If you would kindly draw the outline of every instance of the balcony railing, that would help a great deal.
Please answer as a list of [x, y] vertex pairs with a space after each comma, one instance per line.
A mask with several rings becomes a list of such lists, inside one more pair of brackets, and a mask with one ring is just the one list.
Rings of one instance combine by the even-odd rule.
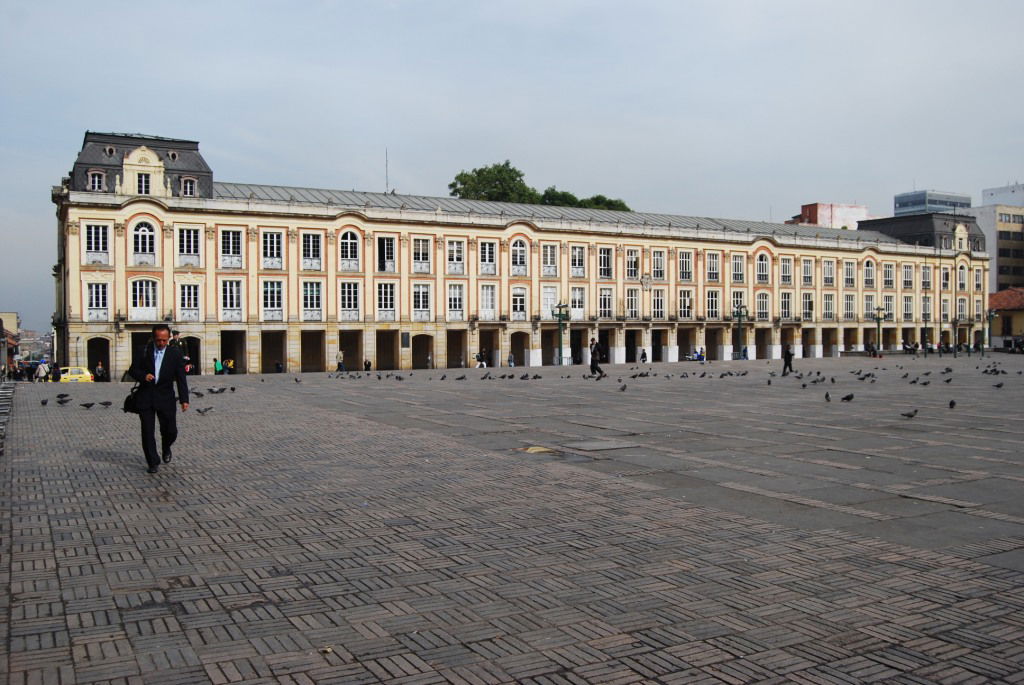
[[848, 279], [844, 279], [844, 287], [847, 288], [855, 288], [856, 284], [855, 279], [851, 278], [846, 278]]
[[274, 321], [279, 322], [284, 320], [283, 309], [279, 308], [265, 308], [263, 311], [263, 315], [264, 321]]
[[106, 308], [89, 308], [87, 311], [87, 321], [107, 321], [109, 318], [109, 310]]
[[556, 277], [558, 274], [557, 265], [543, 265], [542, 268], [542, 276], [547, 277]]
[[86, 263], [92, 265], [109, 265], [109, 252], [86, 252]]
[[221, 321], [242, 322], [242, 310], [239, 308], [230, 308], [228, 309], [222, 309], [221, 314]]
[[390, 321], [392, 322], [396, 320], [396, 313], [394, 309], [377, 309], [377, 321]]
[[578, 278], [585, 278], [585, 267], [579, 266], [572, 266], [571, 269], [571, 277]]
[[151, 266], [156, 264], [155, 253], [133, 253], [133, 265], [140, 266]]
[[479, 309], [479, 319], [482, 321], [494, 321], [497, 319], [496, 310], [492, 309]]
[[338, 266], [339, 271], [352, 272], [359, 271], [359, 259], [339, 259]]
[[304, 270], [315, 270], [319, 271], [322, 267], [322, 262], [321, 258], [303, 258], [301, 268]]
[[431, 314], [430, 310], [413, 310], [412, 315], [412, 321], [417, 322], [427, 322], [431, 320]]
[[513, 311], [511, 318], [514, 321], [527, 321], [527, 315], [525, 311]]
[[571, 308], [570, 311], [570, 319], [574, 321], [579, 321], [584, 320], [585, 316], [585, 310], [581, 308]]
[[360, 313], [358, 309], [341, 309], [339, 315], [339, 321], [360, 321]]
[[183, 308], [179, 310], [179, 317], [180, 321], [197, 322], [200, 320], [199, 308]]
[[679, 320], [685, 321], [692, 320], [693, 316], [692, 311], [681, 311], [678, 315]]
[[481, 262], [479, 266], [481, 275], [496, 275], [496, 264], [492, 262]]
[[461, 309], [447, 309], [447, 321], [464, 321], [464, 311]]
[[226, 255], [222, 254], [220, 257], [220, 266], [223, 268], [242, 268], [242, 255]]
[[318, 308], [303, 308], [302, 313], [302, 321], [322, 321], [322, 309]]
[[511, 276], [527, 276], [527, 265], [511, 265]]
[[281, 256], [271, 257], [264, 256], [261, 263], [263, 269], [283, 269], [283, 260]]
[[179, 266], [185, 267], [188, 266], [196, 267], [200, 266], [200, 256], [197, 254], [178, 254], [178, 260]]
[[395, 260], [385, 260], [382, 262], [378, 262], [378, 272], [392, 273], [396, 272], [396, 264]]
[[464, 262], [447, 262], [447, 274], [452, 275], [460, 275], [464, 274]]
[[429, 274], [431, 270], [429, 261], [413, 261], [413, 273]]

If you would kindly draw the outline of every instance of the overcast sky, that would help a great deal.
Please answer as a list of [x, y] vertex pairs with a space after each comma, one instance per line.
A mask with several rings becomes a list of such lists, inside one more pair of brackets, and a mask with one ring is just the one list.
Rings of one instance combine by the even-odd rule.
[[385, 149], [389, 150], [391, 186], [403, 194], [446, 195], [448, 183], [458, 171], [509, 159], [538, 190], [553, 184], [582, 196], [599, 193], [624, 199], [635, 210], [749, 219], [788, 219], [807, 201], [866, 203], [874, 215], [891, 215], [893, 194], [917, 187], [967, 192], [979, 201], [981, 189], [1021, 179], [1023, 95], [1021, 77], [1024, 2], [929, 0], [636, 1], [320, 1], [38, 2], [0, 1], [0, 310], [19, 310], [27, 327], [47, 329], [54, 306], [55, 218], [49, 190], [70, 170], [86, 130], [143, 133], [197, 140], [217, 180], [377, 191], [385, 190]]

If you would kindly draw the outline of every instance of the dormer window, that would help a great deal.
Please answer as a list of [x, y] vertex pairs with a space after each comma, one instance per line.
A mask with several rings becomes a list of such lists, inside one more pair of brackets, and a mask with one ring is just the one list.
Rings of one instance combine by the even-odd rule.
[[150, 194], [150, 174], [146, 173], [139, 173], [137, 176], [137, 194], [142, 195], [146, 195]]
[[88, 174], [88, 186], [90, 191], [99, 192], [103, 191], [105, 187], [105, 173], [98, 171], [90, 171]]
[[192, 178], [184, 178], [181, 182], [181, 195], [184, 197], [194, 197], [196, 194], [196, 180]]

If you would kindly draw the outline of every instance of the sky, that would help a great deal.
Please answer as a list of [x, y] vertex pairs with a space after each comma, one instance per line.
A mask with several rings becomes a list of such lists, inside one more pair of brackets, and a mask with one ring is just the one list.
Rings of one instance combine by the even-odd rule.
[[811, 202], [865, 203], [874, 216], [891, 216], [893, 194], [923, 187], [969, 193], [979, 203], [981, 190], [1021, 179], [1023, 94], [1020, 76], [1024, 3], [1014, 0], [740, 0], [676, 1], [534, 0], [414, 0], [342, 1], [180, 0], [174, 3], [0, 0], [0, 311], [20, 311], [24, 327], [47, 330], [53, 309], [56, 220], [49, 192], [71, 169], [85, 131], [132, 132], [196, 140], [217, 181], [384, 191], [386, 150], [389, 185], [400, 193], [443, 196], [456, 173], [509, 159], [538, 190], [553, 185], [582, 197], [598, 193], [623, 199], [635, 210], [740, 219], [784, 220]]

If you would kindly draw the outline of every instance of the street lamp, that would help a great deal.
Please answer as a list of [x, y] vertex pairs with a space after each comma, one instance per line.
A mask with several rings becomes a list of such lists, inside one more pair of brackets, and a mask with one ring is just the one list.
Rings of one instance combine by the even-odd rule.
[[981, 356], [983, 357], [986, 343], [991, 346], [992, 342], [992, 320], [998, 316], [998, 310], [990, 310], [987, 311], [986, 316], [988, 327], [988, 332], [987, 341], [983, 340], [981, 347]]
[[564, 364], [562, 343], [563, 339], [563, 332], [565, 328], [565, 322], [570, 319], [570, 314], [566, 311], [569, 305], [564, 303], [558, 303], [552, 310], [552, 315], [558, 322], [558, 365]]
[[[743, 327], [744, 318], [751, 321], [748, 308], [744, 305], [739, 305], [732, 311], [732, 316], [736, 321], [739, 328], [734, 330], [738, 331], [741, 344], [741, 348], [746, 347], [742, 343], [745, 338]], [[734, 351], [734, 359], [736, 354]]]
[[876, 355], [880, 353], [882, 336], [881, 327], [881, 323], [886, 317], [884, 313], [886, 311], [884, 307], [878, 305], [875, 309], [875, 313], [872, 317], [876, 324], [877, 329], [876, 340]]
[[952, 329], [951, 334], [951, 341], [953, 349], [954, 358], [957, 358], [958, 336], [958, 331], [959, 317], [955, 315], [952, 319], [951, 324]]

